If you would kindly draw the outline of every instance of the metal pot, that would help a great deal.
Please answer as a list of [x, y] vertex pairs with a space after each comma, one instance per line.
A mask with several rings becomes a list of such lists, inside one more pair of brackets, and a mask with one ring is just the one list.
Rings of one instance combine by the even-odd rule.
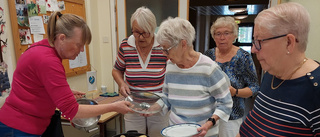
[[126, 137], [139, 137], [144, 135], [146, 137], [150, 137], [147, 135], [139, 133], [135, 130], [130, 130], [125, 133], [117, 135], [112, 136], [115, 137], [121, 137], [122, 135]]
[[[98, 129], [97, 123], [98, 123], [101, 116], [100, 114], [99, 116], [87, 118], [76, 118], [72, 119], [71, 124], [71, 125], [77, 129], [82, 130], [87, 132], [91, 132]], [[96, 105], [99, 104], [95, 101], [90, 99], [82, 98], [80, 99], [79, 99], [76, 101], [80, 104], [92, 105]]]

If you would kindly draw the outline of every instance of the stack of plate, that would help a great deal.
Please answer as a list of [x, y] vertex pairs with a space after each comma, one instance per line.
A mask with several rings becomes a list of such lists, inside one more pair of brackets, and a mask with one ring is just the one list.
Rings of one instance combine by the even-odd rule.
[[185, 123], [181, 124], [178, 124], [169, 126], [165, 128], [161, 131], [161, 134], [165, 137], [192, 137], [194, 135], [198, 134], [197, 128], [202, 127], [198, 124], [190, 123]]

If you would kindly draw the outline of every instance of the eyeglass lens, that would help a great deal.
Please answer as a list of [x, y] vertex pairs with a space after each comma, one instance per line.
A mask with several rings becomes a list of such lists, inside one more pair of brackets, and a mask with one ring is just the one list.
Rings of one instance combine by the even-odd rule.
[[252, 44], [253, 44], [258, 51], [261, 50], [261, 42], [269, 40], [271, 40], [283, 37], [287, 36], [289, 34], [283, 34], [285, 35], [281, 35], [268, 38], [260, 40], [253, 40]]
[[150, 33], [145, 32], [141, 33], [137, 32], [133, 31], [135, 32], [132, 32], [135, 37], [140, 37], [141, 35], [145, 38], [148, 38], [150, 35]]
[[233, 33], [234, 32], [222, 32], [224, 33], [217, 32], [219, 33], [214, 33], [214, 36], [217, 37], [221, 37], [223, 34], [223, 36], [227, 36]]

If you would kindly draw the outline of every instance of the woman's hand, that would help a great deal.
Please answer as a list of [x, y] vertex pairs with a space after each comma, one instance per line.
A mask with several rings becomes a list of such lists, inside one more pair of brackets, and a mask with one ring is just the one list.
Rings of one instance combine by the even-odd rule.
[[129, 112], [133, 112], [134, 111], [129, 108], [129, 107], [134, 104], [132, 104], [128, 101], [119, 101], [117, 102], [112, 103], [113, 107], [114, 105], [114, 111], [119, 112], [117, 113], [125, 114]]
[[202, 127], [197, 128], [197, 130], [199, 133], [191, 137], [204, 137], [207, 133], [207, 132], [210, 128], [212, 126], [212, 122], [208, 121], [206, 123], [201, 126]]
[[229, 88], [231, 96], [233, 97], [236, 93], [236, 89], [234, 87], [230, 86]]
[[124, 83], [120, 85], [120, 89], [119, 90], [120, 94], [124, 96], [125, 97], [126, 97], [130, 94], [130, 90], [127, 84], [125, 83]]
[[78, 99], [83, 97], [86, 93], [79, 91], [71, 89], [72, 93], [73, 93], [75, 98]]

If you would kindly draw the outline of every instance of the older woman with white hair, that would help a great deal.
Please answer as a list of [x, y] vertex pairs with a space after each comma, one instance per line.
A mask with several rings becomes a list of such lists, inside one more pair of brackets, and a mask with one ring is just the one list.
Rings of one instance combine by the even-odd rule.
[[219, 133], [219, 137], [232, 137], [236, 136], [239, 130], [241, 124], [243, 120], [245, 109], [249, 109], [249, 106], [245, 106], [245, 99], [254, 96], [258, 93], [259, 85], [255, 67], [253, 60], [250, 54], [242, 49], [232, 44], [238, 36], [238, 26], [235, 21], [233, 17], [227, 16], [225, 17], [221, 17], [216, 20], [211, 27], [210, 31], [213, 39], [214, 39], [217, 46], [214, 48], [207, 50], [204, 54], [211, 58], [213, 60], [217, 62], [222, 69], [228, 76], [231, 82], [230, 91], [233, 101], [233, 106], [231, 115], [228, 122], [220, 122]]
[[[119, 47], [117, 59], [115, 63], [114, 68], [112, 74], [119, 87], [119, 93], [126, 97], [132, 92], [144, 91], [158, 93], [162, 92], [162, 87], [164, 79], [164, 75], [166, 70], [166, 65], [167, 57], [162, 54], [162, 51], [160, 46], [156, 40], [155, 30], [157, 26], [155, 17], [151, 10], [145, 7], [140, 7], [133, 13], [131, 17], [131, 21], [132, 35], [124, 39]], [[168, 116], [163, 116], [158, 113], [150, 117], [146, 118], [136, 113], [130, 113], [125, 115], [124, 114], [125, 124], [125, 130], [136, 130], [140, 133], [147, 134], [152, 137], [161, 137], [160, 131], [168, 125]]]
[[177, 17], [175, 18], [169, 18], [163, 22], [161, 24], [158, 31], [158, 35], [157, 39], [163, 48], [164, 54], [170, 59], [167, 64], [167, 68], [163, 90], [164, 95], [163, 98], [165, 104], [171, 112], [169, 118], [170, 125], [184, 123], [196, 123], [202, 126], [196, 130], [200, 131], [196, 136], [200, 136], [213, 137], [218, 135], [218, 127], [220, 119], [224, 121], [228, 121], [232, 106], [232, 100], [229, 88], [230, 84], [227, 76], [216, 63], [206, 56], [194, 50], [192, 42], [195, 40], [195, 30], [189, 21]]
[[308, 12], [301, 4], [289, 2], [281, 4], [263, 11], [259, 13], [255, 20], [254, 36], [252, 52], [256, 54], [258, 59], [261, 63], [262, 69], [266, 71], [261, 84], [261, 91], [256, 98], [253, 110], [248, 115], [246, 119], [241, 126], [240, 131], [240, 136], [320, 136], [320, 99], [320, 89], [319, 85], [320, 81], [320, 68], [318, 63], [313, 60], [306, 57], [305, 52], [307, 45], [310, 22], [310, 17]]

